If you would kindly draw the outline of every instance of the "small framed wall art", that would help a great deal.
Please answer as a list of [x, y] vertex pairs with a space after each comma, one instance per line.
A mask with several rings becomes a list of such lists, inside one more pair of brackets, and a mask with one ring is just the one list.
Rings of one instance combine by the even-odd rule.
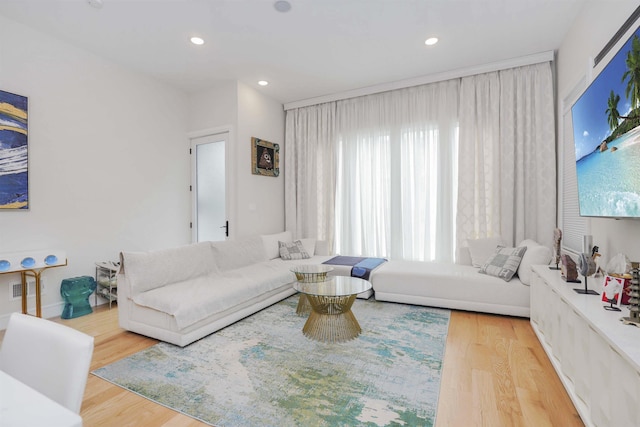
[[28, 121], [28, 101], [27, 97], [0, 90], [0, 209], [29, 209], [28, 181]]
[[251, 138], [252, 150], [252, 173], [258, 175], [270, 176], [275, 177], [279, 176], [279, 144], [269, 142], [258, 138], [253, 137]]

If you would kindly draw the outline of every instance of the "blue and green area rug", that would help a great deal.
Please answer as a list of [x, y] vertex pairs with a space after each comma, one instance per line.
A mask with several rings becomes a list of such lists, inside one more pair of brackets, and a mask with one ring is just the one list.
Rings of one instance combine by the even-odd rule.
[[343, 343], [327, 344], [313, 341], [303, 336], [301, 330], [306, 319], [296, 315], [297, 296], [293, 296], [184, 348], [162, 343], [97, 370], [93, 374], [163, 405], [209, 424], [222, 427], [285, 426], [434, 426], [443, 358], [450, 314], [449, 310], [382, 302], [357, 300], [352, 309], [363, 330], [359, 338]]

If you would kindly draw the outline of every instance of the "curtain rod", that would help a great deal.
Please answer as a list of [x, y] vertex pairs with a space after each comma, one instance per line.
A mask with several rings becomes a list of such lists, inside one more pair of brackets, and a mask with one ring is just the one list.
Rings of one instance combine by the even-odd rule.
[[290, 102], [284, 104], [284, 111], [288, 110], [314, 105], [378, 93], [415, 86], [443, 81], [512, 68], [540, 63], [554, 61], [554, 51], [547, 51], [539, 53], [503, 61], [496, 62], [478, 66], [470, 67], [409, 79], [361, 88], [343, 92], [302, 100]]

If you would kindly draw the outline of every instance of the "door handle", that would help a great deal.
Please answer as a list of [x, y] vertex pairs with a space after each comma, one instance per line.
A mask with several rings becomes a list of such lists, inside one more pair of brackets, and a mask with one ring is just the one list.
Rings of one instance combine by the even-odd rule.
[[225, 223], [225, 225], [220, 227], [225, 229], [225, 236], [228, 237], [229, 235], [229, 222], [228, 219]]

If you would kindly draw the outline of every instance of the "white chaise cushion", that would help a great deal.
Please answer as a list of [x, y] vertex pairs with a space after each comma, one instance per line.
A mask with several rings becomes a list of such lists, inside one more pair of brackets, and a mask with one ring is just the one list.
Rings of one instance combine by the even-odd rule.
[[534, 265], [548, 265], [552, 257], [552, 252], [550, 248], [540, 245], [535, 240], [526, 239], [517, 246], [526, 246], [527, 250], [522, 259], [517, 272], [521, 282], [526, 285], [530, 285], [531, 276], [532, 272], [531, 267]]
[[250, 298], [267, 293], [277, 288], [295, 281], [295, 275], [291, 272], [268, 262], [261, 262], [239, 269], [232, 270], [219, 275], [198, 278], [151, 290], [137, 295], [133, 299], [136, 304], [154, 309], [174, 316], [178, 328], [183, 329], [201, 320], [239, 305]]
[[274, 234], [264, 235], [261, 236], [263, 243], [266, 255], [269, 260], [281, 257], [280, 256], [279, 247], [278, 241], [288, 242], [292, 242], [292, 235], [291, 231], [285, 231], [283, 232]]
[[209, 241], [175, 248], [145, 252], [121, 252], [121, 259], [122, 267], [126, 273], [131, 288], [129, 294], [133, 295], [170, 284], [211, 274], [218, 271]]
[[487, 238], [471, 239], [467, 240], [467, 245], [468, 245], [472, 263], [472, 266], [477, 267], [482, 267], [486, 263], [487, 259], [494, 254], [498, 246], [502, 245], [501, 237], [489, 237]]
[[392, 261], [385, 263], [372, 274], [371, 279], [376, 297], [382, 300], [467, 310], [481, 311], [523, 316], [528, 315], [529, 299], [529, 288], [519, 283], [517, 277], [508, 282], [492, 276], [478, 274], [478, 269], [472, 266], [432, 262], [408, 261]]

